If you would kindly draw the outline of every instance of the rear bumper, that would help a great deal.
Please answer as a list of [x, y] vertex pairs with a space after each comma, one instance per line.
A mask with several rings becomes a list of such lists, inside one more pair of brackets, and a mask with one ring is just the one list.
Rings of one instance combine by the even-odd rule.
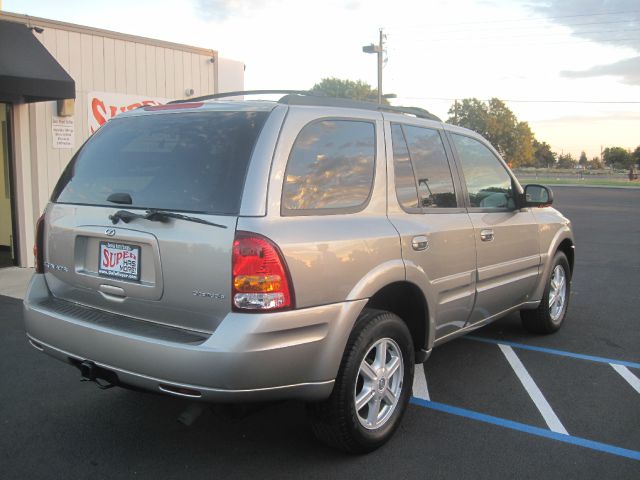
[[43, 275], [34, 275], [24, 301], [24, 316], [27, 335], [37, 348], [58, 359], [70, 363], [86, 360], [117, 374], [119, 382], [142, 389], [178, 394], [167, 390], [182, 388], [197, 391], [201, 400], [223, 402], [252, 401], [291, 398], [319, 400], [330, 396], [349, 333], [367, 300], [355, 301], [291, 311], [265, 314], [248, 314], [230, 313], [210, 336], [110, 314], [103, 315], [101, 311], [51, 298]]

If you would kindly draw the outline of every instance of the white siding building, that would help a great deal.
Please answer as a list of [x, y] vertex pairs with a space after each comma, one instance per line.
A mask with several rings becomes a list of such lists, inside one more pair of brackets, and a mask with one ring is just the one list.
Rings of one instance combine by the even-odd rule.
[[[163, 103], [167, 100], [244, 89], [244, 63], [220, 58], [215, 51], [0, 11], [0, 31], [15, 38], [15, 28], [21, 28], [28, 41], [32, 35], [68, 75], [66, 87], [63, 78], [37, 85], [37, 94], [26, 92], [33, 78], [16, 79], [16, 73], [2, 71], [4, 64], [22, 64], [6, 41], [0, 42], [0, 159], [0, 249], [0, 267], [10, 265], [33, 266], [34, 225], [46, 204], [60, 174], [78, 148], [102, 123], [121, 111], [142, 105]], [[65, 88], [75, 91], [75, 100], [61, 100], [72, 95], [59, 93]], [[28, 71], [37, 63], [34, 59], [22, 66]]]

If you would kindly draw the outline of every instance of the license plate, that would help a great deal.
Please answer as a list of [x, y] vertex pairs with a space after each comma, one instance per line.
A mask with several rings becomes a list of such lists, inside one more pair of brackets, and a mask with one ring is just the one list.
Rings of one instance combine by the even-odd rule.
[[131, 245], [112, 242], [107, 242], [101, 241], [99, 247], [99, 264], [98, 271], [99, 275], [122, 279], [140, 281], [140, 246]]

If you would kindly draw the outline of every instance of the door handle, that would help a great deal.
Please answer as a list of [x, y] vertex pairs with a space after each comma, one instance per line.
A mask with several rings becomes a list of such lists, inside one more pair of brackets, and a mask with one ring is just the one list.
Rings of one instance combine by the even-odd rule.
[[417, 251], [422, 251], [427, 249], [429, 245], [428, 244], [428, 240], [426, 236], [422, 235], [414, 237], [413, 236], [412, 243], [412, 248]]
[[491, 229], [482, 229], [480, 233], [481, 240], [486, 242], [487, 241], [493, 241], [494, 239], [494, 231]]

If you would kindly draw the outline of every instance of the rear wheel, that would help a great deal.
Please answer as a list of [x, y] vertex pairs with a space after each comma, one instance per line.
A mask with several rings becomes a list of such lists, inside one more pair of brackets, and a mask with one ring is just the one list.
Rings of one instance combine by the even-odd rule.
[[325, 401], [308, 405], [308, 411], [314, 433], [322, 441], [333, 447], [352, 453], [362, 453], [374, 450], [382, 445], [393, 435], [401, 420], [408, 402], [413, 381], [414, 363], [413, 345], [410, 333], [402, 320], [394, 314], [385, 311], [366, 309], [361, 315], [349, 339], [331, 396]]
[[547, 334], [556, 332], [561, 327], [566, 315], [570, 294], [570, 267], [566, 256], [563, 252], [558, 251], [555, 256], [545, 290], [540, 304], [538, 308], [534, 310], [522, 310], [520, 313], [523, 326], [532, 333]]

